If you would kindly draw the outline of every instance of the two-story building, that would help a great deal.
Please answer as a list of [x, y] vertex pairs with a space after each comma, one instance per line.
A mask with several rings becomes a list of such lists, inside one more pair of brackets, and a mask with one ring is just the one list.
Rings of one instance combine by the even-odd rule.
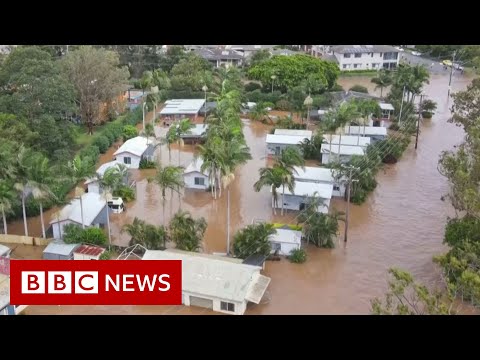
[[398, 66], [400, 57], [397, 49], [388, 45], [340, 45], [331, 47], [331, 51], [337, 60], [341, 71], [361, 70], [394, 69]]

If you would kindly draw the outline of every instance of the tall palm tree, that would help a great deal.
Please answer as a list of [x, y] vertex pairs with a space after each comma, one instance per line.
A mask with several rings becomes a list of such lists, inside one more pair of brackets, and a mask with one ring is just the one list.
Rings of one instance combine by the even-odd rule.
[[140, 88], [141, 88], [143, 92], [143, 96], [145, 94], [145, 90], [150, 88], [152, 84], [153, 76], [152, 72], [150, 71], [145, 71], [142, 76], [139, 82]]
[[148, 123], [145, 125], [145, 129], [142, 133], [147, 139], [147, 144], [148, 146], [149, 138], [155, 138], [155, 135], [154, 126], [152, 123]]
[[207, 223], [203, 217], [198, 219], [193, 219], [190, 213], [179, 211], [174, 216], [170, 222], [169, 227], [170, 237], [173, 242], [175, 242], [177, 248], [181, 250], [192, 251], [198, 251], [202, 246], [200, 245], [207, 227]]
[[304, 171], [305, 160], [300, 152], [297, 147], [290, 146], [285, 149], [282, 152], [276, 159], [276, 166], [280, 167], [283, 171], [282, 178], [282, 200], [281, 215], [285, 214], [284, 213], [284, 198], [285, 186], [293, 193], [295, 184], [295, 180], [293, 174], [298, 173], [294, 166], [300, 166]]
[[158, 93], [153, 93], [153, 92], [148, 94], [146, 99], [147, 105], [149, 108], [151, 107], [153, 111], [152, 123], [150, 124], [154, 125], [155, 124], [156, 116], [156, 112], [157, 104], [160, 99]]
[[209, 175], [209, 182], [211, 186], [212, 196], [215, 199], [217, 199], [217, 188], [219, 183], [218, 178], [219, 169], [221, 168], [223, 160], [222, 152], [223, 152], [223, 139], [215, 136], [210, 136], [205, 144], [198, 146], [199, 151], [197, 156], [201, 158], [203, 162], [201, 169], [202, 172], [207, 172]]
[[171, 166], [162, 167], [160, 164], [157, 169], [157, 172], [154, 177], [149, 178], [147, 182], [153, 182], [157, 184], [160, 188], [162, 195], [163, 224], [166, 225], [165, 207], [166, 197], [166, 192], [169, 188], [172, 192], [174, 191], [180, 193], [180, 189], [184, 187], [183, 174], [183, 170], [181, 167]]
[[178, 134], [174, 126], [171, 126], [167, 132], [166, 137], [166, 141], [168, 149], [169, 155], [169, 163], [171, 163], [171, 144], [176, 143], [174, 142], [178, 141]]
[[179, 148], [178, 149], [178, 166], [180, 166], [180, 153], [181, 153], [180, 149], [183, 145], [183, 140], [181, 136], [183, 134], [189, 134], [191, 133], [191, 129], [196, 126], [187, 118], [184, 118], [175, 124], [171, 125], [176, 133], [175, 137], [178, 143]]
[[227, 255], [229, 254], [230, 248], [230, 185], [233, 181], [235, 177], [234, 173], [237, 167], [244, 164], [249, 160], [252, 159], [250, 152], [250, 150], [243, 140], [237, 138], [230, 142], [226, 143], [222, 154], [222, 161], [219, 169], [222, 176], [222, 183], [224, 188], [227, 192]]
[[[357, 107], [359, 117], [360, 115], [363, 119], [363, 136], [365, 136], [366, 127], [366, 123], [368, 122], [371, 115], [378, 115], [381, 110], [378, 104], [378, 102], [372, 99], [356, 99], [355, 104]], [[358, 138], [357, 145], [359, 144], [360, 132], [359, 130], [358, 134]]]
[[392, 81], [391, 73], [387, 70], [383, 69], [378, 72], [378, 76], [371, 79], [372, 83], [376, 84], [375, 91], [379, 88], [381, 92], [380, 96], [382, 99], [383, 95], [383, 89], [387, 87], [392, 84], [393, 80]]
[[15, 182], [14, 187], [19, 193], [21, 197], [25, 236], [28, 236], [28, 229], [27, 222], [26, 209], [25, 202], [29, 192], [27, 185], [28, 181], [28, 169], [30, 160], [31, 152], [22, 145], [19, 149], [15, 160], [16, 166], [16, 178]]
[[[95, 175], [95, 163], [91, 159], [87, 157], [81, 158], [80, 156], [76, 156], [73, 160], [67, 163], [67, 172], [75, 182], [83, 181]], [[84, 216], [82, 195], [83, 189], [77, 188], [75, 192], [79, 194], [81, 213], [81, 222], [82, 228], [85, 228], [84, 221]]]
[[336, 128], [340, 128], [339, 138], [338, 151], [338, 159], [340, 159], [341, 143], [342, 138], [342, 134], [344, 131], [344, 127], [348, 124], [358, 116], [358, 110], [355, 103], [345, 103], [338, 107], [335, 113], [336, 118], [335, 121]]
[[42, 233], [43, 238], [46, 238], [45, 226], [43, 214], [43, 201], [49, 198], [56, 199], [55, 195], [52, 191], [50, 187], [53, 182], [54, 174], [52, 173], [50, 164], [48, 158], [42, 155], [36, 155], [33, 159], [27, 171], [28, 181], [26, 185], [32, 192], [33, 197], [37, 200], [39, 204]]
[[0, 210], [2, 215], [3, 221], [4, 233], [6, 236], [8, 232], [7, 227], [6, 214], [12, 211], [12, 201], [16, 193], [12, 190], [12, 186], [4, 180], [0, 180]]
[[99, 178], [99, 184], [103, 191], [103, 196], [105, 200], [107, 215], [107, 227], [109, 243], [109, 246], [111, 246], [111, 240], [110, 217], [110, 212], [108, 202], [111, 197], [114, 190], [121, 184], [122, 180], [121, 176], [117, 167], [106, 170], [102, 177]]
[[256, 181], [253, 186], [255, 191], [258, 192], [264, 187], [266, 186], [270, 187], [272, 194], [272, 206], [273, 212], [276, 216], [276, 208], [278, 208], [278, 195], [277, 190], [282, 186], [283, 176], [283, 169], [279, 168], [277, 165], [272, 168], [267, 167], [259, 169], [259, 180]]

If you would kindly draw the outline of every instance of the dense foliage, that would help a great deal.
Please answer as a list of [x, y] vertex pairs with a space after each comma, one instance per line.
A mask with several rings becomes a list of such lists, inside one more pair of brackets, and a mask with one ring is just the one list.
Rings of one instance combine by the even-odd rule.
[[63, 239], [65, 243], [70, 244], [86, 244], [103, 246], [107, 245], [107, 236], [103, 230], [95, 227], [91, 227], [83, 229], [79, 226], [74, 224], [69, 224], [64, 226], [64, 235]]
[[238, 231], [234, 236], [233, 253], [236, 257], [244, 259], [254, 254], [259, 254], [267, 256], [271, 253], [271, 244], [269, 238], [272, 235], [276, 233], [276, 231], [271, 224], [262, 223], [260, 224], [252, 224]]

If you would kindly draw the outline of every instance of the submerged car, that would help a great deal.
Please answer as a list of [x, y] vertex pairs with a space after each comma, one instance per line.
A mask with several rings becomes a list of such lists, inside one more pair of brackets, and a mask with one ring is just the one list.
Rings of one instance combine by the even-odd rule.
[[421, 54], [421, 53], [416, 51], [412, 51], [412, 55], [416, 56], [420, 56]]
[[118, 214], [123, 212], [125, 208], [124, 205], [123, 199], [120, 197], [113, 197], [112, 199], [108, 201], [108, 206], [112, 211], [114, 213]]

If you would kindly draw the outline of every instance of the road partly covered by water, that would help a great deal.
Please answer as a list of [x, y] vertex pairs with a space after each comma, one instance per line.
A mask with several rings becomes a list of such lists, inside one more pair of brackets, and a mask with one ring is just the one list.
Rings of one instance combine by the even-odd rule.
[[[397, 164], [386, 168], [377, 177], [379, 185], [363, 206], [352, 206], [348, 245], [339, 240], [337, 248], [332, 250], [308, 248], [308, 262], [301, 265], [291, 264], [286, 260], [266, 263], [266, 274], [272, 278], [269, 290], [272, 299], [268, 304], [252, 306], [246, 314], [368, 314], [372, 298], [383, 295], [387, 286], [387, 269], [393, 266], [411, 271], [417, 278], [431, 285], [439, 284], [439, 273], [432, 261], [433, 256], [445, 250], [442, 241], [444, 226], [447, 216], [453, 215], [450, 205], [440, 199], [448, 190], [447, 181], [438, 174], [437, 167], [439, 154], [462, 141], [462, 130], [447, 122], [449, 115], [447, 100], [448, 78], [447, 74], [434, 74], [424, 92], [440, 105], [432, 120], [423, 122], [420, 135], [419, 148], [415, 151], [412, 145]], [[122, 225], [131, 222], [135, 216], [157, 225], [167, 221], [180, 206], [195, 216], [204, 216], [209, 223], [202, 248], [206, 252], [224, 252], [226, 247], [226, 196], [214, 202], [209, 193], [186, 191], [179, 204], [177, 195], [168, 198], [164, 217], [159, 189], [145, 179], [151, 172], [134, 173], [137, 180], [137, 200], [128, 205], [127, 213], [111, 216], [115, 243], [126, 245], [129, 237], [118, 232]], [[291, 221], [294, 215], [272, 217], [269, 189], [255, 193], [252, 187], [258, 176], [258, 169], [265, 165], [265, 135], [268, 130], [264, 125], [245, 121], [245, 136], [254, 158], [238, 171], [231, 189], [232, 213], [232, 233], [256, 219]], [[203, 309], [166, 311], [165, 308], [128, 306], [96, 307], [57, 306], [51, 307], [30, 307], [27, 312], [36, 314], [59, 313], [70, 314], [95, 313], [99, 314], [206, 313]], [[373, 85], [367, 77], [340, 78], [339, 83], [347, 89], [354, 84], [365, 85], [373, 94]], [[193, 147], [185, 146], [180, 153], [180, 164], [186, 166], [195, 153]], [[471, 79], [456, 77], [453, 83], [453, 91], [464, 89]], [[178, 150], [172, 147], [171, 163], [178, 164]], [[168, 152], [165, 146], [161, 152], [162, 163], [168, 163]], [[334, 206], [341, 211], [345, 208], [345, 202], [336, 199]], [[110, 154], [106, 154], [103, 161], [109, 161]], [[37, 231], [32, 218], [32, 232]]]

